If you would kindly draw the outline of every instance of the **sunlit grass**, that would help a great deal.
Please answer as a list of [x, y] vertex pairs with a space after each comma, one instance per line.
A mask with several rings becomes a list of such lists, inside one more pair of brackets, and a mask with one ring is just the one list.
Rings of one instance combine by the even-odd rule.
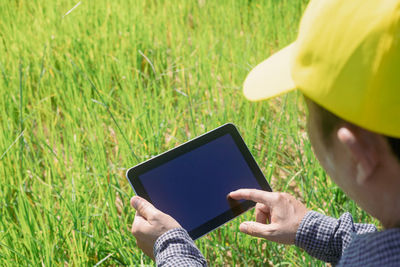
[[[80, 1], [28, 1], [0, 1], [0, 128], [0, 265], [135, 265], [152, 263], [139, 250], [129, 230], [134, 214], [128, 203], [133, 192], [124, 176], [126, 169], [146, 159], [227, 122], [235, 122], [274, 190], [292, 192], [311, 208], [337, 217], [342, 211], [350, 211], [357, 221], [371, 221], [370, 217], [358, 209], [326, 176], [314, 157], [305, 132], [305, 112], [302, 97], [296, 92], [268, 102], [250, 103], [241, 94], [241, 83], [251, 68], [272, 53], [295, 39], [298, 23], [307, 1], [287, 0], [160, 1]], [[238, 233], [238, 223], [253, 216], [250, 212], [196, 242], [211, 265], [322, 265], [295, 247], [278, 245]]]

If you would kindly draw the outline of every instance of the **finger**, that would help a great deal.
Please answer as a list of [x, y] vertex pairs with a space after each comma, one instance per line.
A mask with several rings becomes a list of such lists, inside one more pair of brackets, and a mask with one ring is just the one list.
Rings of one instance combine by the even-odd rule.
[[261, 237], [269, 240], [273, 235], [275, 231], [275, 226], [272, 224], [264, 224], [256, 222], [244, 222], [239, 226], [239, 230], [244, 233], [253, 236], [257, 237]]
[[148, 228], [149, 223], [147, 222], [145, 218], [144, 218], [138, 213], [136, 213], [134, 220], [132, 224], [132, 228], [131, 231], [134, 236], [140, 236], [145, 230], [146, 232], [146, 228]]
[[266, 210], [270, 210], [263, 204], [259, 203], [257, 203], [255, 208], [255, 212], [256, 222], [263, 223], [267, 223], [268, 215], [268, 213], [264, 211]]
[[150, 203], [146, 200], [138, 196], [135, 196], [131, 198], [131, 204], [137, 211], [140, 215], [146, 219], [154, 218], [159, 210], [157, 209]]
[[133, 223], [134, 224], [143, 225], [141, 224], [147, 223], [147, 220], [142, 216], [138, 213], [136, 213]]
[[273, 205], [276, 201], [275, 197], [274, 197], [276, 193], [261, 190], [255, 189], [240, 189], [230, 193], [229, 196], [230, 197], [237, 200], [242, 199], [250, 200], [256, 202], [265, 204], [269, 206]]

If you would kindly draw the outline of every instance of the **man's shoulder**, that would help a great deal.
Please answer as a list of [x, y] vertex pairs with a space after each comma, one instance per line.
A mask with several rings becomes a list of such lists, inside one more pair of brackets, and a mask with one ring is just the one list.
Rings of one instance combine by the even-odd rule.
[[339, 264], [342, 266], [375, 266], [379, 265], [388, 266], [398, 266], [400, 261], [400, 228], [394, 228], [379, 232], [373, 232], [355, 235], [347, 248], [344, 252]]

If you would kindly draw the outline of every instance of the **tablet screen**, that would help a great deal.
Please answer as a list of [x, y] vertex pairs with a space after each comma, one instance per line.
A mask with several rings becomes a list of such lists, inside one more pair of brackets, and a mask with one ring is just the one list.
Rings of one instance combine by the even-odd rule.
[[[271, 191], [266, 181], [240, 136], [228, 131], [224, 133], [221, 131], [220, 135], [215, 136], [208, 140], [204, 137], [204, 141], [196, 141], [198, 144], [171, 157], [163, 156], [168, 159], [154, 160], [152, 165], [151, 159], [143, 169], [137, 171], [136, 177], [138, 186], [147, 198], [157, 208], [170, 215], [180, 223], [183, 228], [187, 230], [193, 239], [205, 234], [251, 207], [255, 203], [248, 201], [233, 201], [226, 198], [229, 192], [242, 188], [253, 188]], [[241, 209], [235, 211], [238, 207]]]
[[139, 176], [139, 178], [147, 190], [149, 196], [156, 207], [176, 219], [187, 231], [191, 231], [200, 225], [221, 214], [230, 208], [227, 198], [229, 192], [242, 188], [256, 188], [261, 189], [258, 183], [229, 133], [202, 146]]

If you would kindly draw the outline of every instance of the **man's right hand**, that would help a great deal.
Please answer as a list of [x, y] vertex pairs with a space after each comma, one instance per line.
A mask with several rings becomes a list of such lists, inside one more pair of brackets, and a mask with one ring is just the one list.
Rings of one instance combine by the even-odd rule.
[[254, 236], [264, 238], [268, 240], [284, 244], [294, 244], [297, 230], [307, 211], [306, 206], [289, 194], [276, 192], [270, 192], [254, 189], [240, 189], [230, 193], [229, 197], [236, 200], [243, 199], [250, 200], [256, 202], [255, 213], [256, 218], [255, 221], [242, 222], [239, 228], [241, 232]]

